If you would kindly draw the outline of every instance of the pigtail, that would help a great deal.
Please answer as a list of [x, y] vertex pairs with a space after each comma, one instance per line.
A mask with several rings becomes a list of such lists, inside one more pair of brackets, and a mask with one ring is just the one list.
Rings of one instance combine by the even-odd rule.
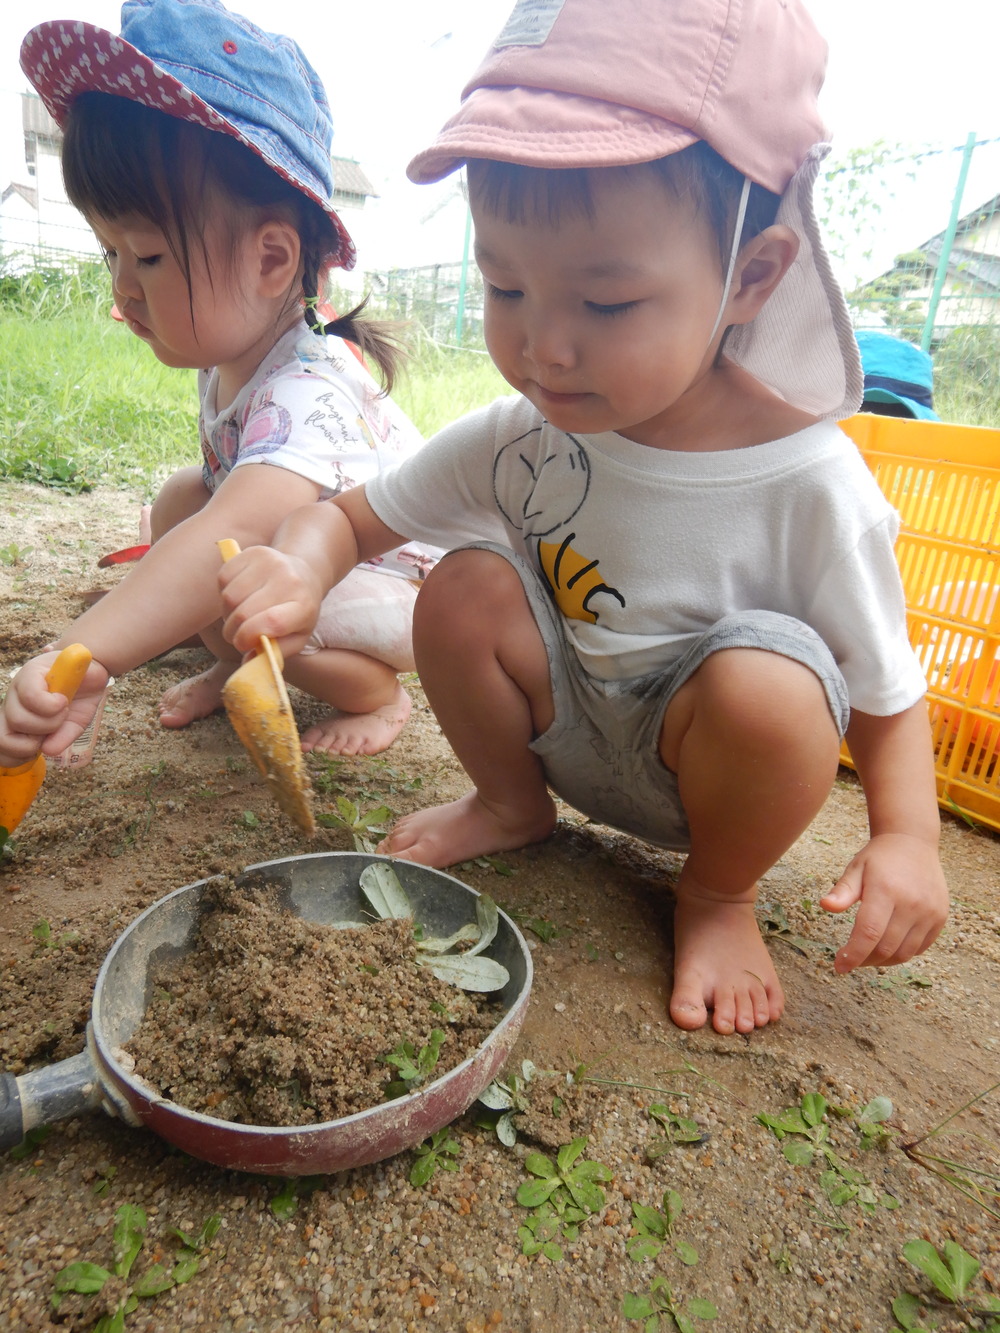
[[319, 311], [321, 301], [320, 292], [331, 266], [331, 229], [328, 218], [309, 199], [304, 199], [300, 208], [299, 228], [303, 261], [302, 290], [306, 322], [314, 332], [337, 336], [356, 345], [365, 357], [377, 366], [386, 394], [390, 393], [397, 377], [404, 351], [398, 324], [370, 317], [360, 318], [369, 301], [368, 295], [349, 311], [329, 322], [325, 321]]
[[393, 322], [370, 317], [358, 318], [365, 309], [370, 298], [366, 295], [358, 304], [345, 314], [325, 324], [320, 323], [318, 331], [337, 336], [356, 345], [366, 359], [373, 361], [377, 365], [386, 395], [391, 392], [400, 368], [404, 353], [404, 348], [399, 331], [399, 326]]

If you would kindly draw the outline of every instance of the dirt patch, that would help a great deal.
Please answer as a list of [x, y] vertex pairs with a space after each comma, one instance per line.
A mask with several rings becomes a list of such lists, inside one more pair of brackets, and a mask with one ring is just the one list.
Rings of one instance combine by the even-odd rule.
[[[681, 861], [564, 810], [557, 833], [543, 844], [453, 872], [515, 915], [532, 944], [536, 982], [510, 1074], [530, 1059], [538, 1072], [525, 1091], [531, 1107], [512, 1150], [472, 1111], [453, 1126], [456, 1170], [439, 1169], [424, 1188], [410, 1184], [413, 1155], [293, 1185], [207, 1166], [99, 1112], [58, 1124], [26, 1154], [0, 1157], [0, 1329], [93, 1328], [94, 1309], [51, 1311], [54, 1274], [72, 1262], [112, 1263], [114, 1214], [125, 1203], [141, 1204], [150, 1221], [133, 1277], [174, 1254], [176, 1228], [195, 1233], [212, 1214], [223, 1221], [196, 1276], [141, 1304], [127, 1319], [128, 1330], [266, 1333], [288, 1330], [610, 1330], [643, 1327], [624, 1318], [622, 1301], [665, 1277], [681, 1311], [697, 1298], [714, 1302], [719, 1319], [693, 1326], [758, 1333], [891, 1329], [893, 1298], [932, 1289], [901, 1252], [911, 1238], [960, 1244], [983, 1266], [969, 1290], [979, 1296], [1000, 1290], [1000, 1246], [996, 1221], [903, 1149], [1000, 1078], [1000, 842], [946, 815], [942, 850], [955, 905], [945, 934], [928, 954], [905, 967], [836, 977], [830, 956], [847, 931], [815, 904], [866, 837], [864, 801], [853, 774], [844, 769], [823, 812], [762, 885], [760, 911], [789, 1000], [783, 1022], [748, 1038], [679, 1033], [665, 1016], [672, 957], [669, 887]], [[95, 977], [112, 942], [145, 907], [180, 885], [314, 849], [275, 809], [222, 714], [179, 734], [158, 727], [158, 694], [204, 660], [194, 651], [174, 652], [119, 681], [110, 694], [96, 760], [78, 774], [52, 770], [18, 833], [15, 857], [0, 868], [1, 1067], [16, 1074], [81, 1050]], [[79, 612], [82, 592], [122, 574], [95, 569], [99, 555], [133, 541], [139, 500], [116, 492], [69, 498], [30, 487], [0, 484], [0, 548], [27, 551], [21, 564], [0, 564], [0, 670], [9, 671]], [[398, 814], [461, 793], [465, 778], [413, 682], [414, 716], [392, 751], [375, 759], [309, 764], [321, 812], [344, 796], [365, 811], [384, 803]], [[531, 1158], [583, 1137], [585, 1158], [606, 1166], [602, 1204], [571, 1239], [559, 1232], [563, 1260], [525, 1254], [524, 1228], [538, 1213], [516, 1202]], [[949, 1124], [932, 1151], [997, 1172], [1000, 1101], [994, 1092]], [[818, 1093], [830, 1104], [812, 1161], [760, 1122]], [[683, 1201], [670, 1243], [637, 1260], [635, 1203], [662, 1211], [668, 1189]], [[861, 1133], [862, 1108], [881, 1096], [893, 1104], [885, 1138]], [[947, 1333], [985, 1324], [938, 1308], [922, 1319]], [[835, 1192], [828, 1152], [859, 1178], [854, 1193]], [[297, 696], [300, 726], [319, 710]], [[350, 835], [333, 830], [332, 845], [349, 850]], [[697, 1252], [697, 1264], [683, 1263], [677, 1243]], [[688, 1139], [670, 1116], [695, 1123]]]
[[[134, 1072], [179, 1105], [232, 1122], [280, 1127], [325, 1122], [363, 1111], [449, 1071], [475, 1052], [494, 1024], [485, 1002], [440, 980], [418, 963], [413, 921], [392, 919], [343, 930], [308, 922], [281, 905], [273, 889], [239, 886], [225, 878], [207, 887], [190, 953], [152, 971], [154, 992], [142, 1022], [124, 1049], [135, 1061]], [[423, 1050], [435, 1052], [434, 1065], [409, 1077], [398, 1061], [404, 1044], [415, 1061]]]

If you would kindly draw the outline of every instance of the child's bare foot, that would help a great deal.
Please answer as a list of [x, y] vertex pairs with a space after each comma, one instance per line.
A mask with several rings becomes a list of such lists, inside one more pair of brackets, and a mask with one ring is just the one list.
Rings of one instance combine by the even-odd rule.
[[162, 725], [169, 728], [182, 728], [194, 721], [207, 716], [223, 707], [222, 690], [228, 678], [239, 664], [228, 661], [219, 661], [201, 674], [182, 681], [165, 691], [159, 703], [160, 720]]
[[438, 868], [442, 868], [483, 855], [518, 848], [544, 839], [553, 832], [556, 822], [555, 804], [546, 796], [547, 805], [529, 816], [510, 813], [509, 817], [496, 814], [481, 801], [478, 792], [474, 791], [454, 802], [420, 811], [400, 819], [390, 833], [377, 847], [378, 852]]
[[410, 714], [412, 702], [405, 689], [399, 684], [396, 696], [391, 702], [368, 713], [358, 714], [335, 712], [309, 728], [302, 736], [302, 752], [315, 751], [332, 755], [378, 754], [388, 748], [401, 732]]
[[704, 1026], [712, 1010], [712, 1025], [719, 1034], [748, 1033], [780, 1018], [784, 1005], [783, 991], [756, 922], [752, 901], [738, 902], [705, 898], [684, 888], [682, 880], [678, 887], [674, 929], [675, 941], [674, 985], [669, 1014], [676, 1025], [690, 1031]]

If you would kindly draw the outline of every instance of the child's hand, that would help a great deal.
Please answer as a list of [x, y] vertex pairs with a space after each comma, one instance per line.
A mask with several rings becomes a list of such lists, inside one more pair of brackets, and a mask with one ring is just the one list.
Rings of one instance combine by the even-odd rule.
[[0, 766], [14, 767], [29, 761], [40, 752], [50, 756], [58, 755], [80, 735], [93, 716], [109, 678], [107, 670], [97, 662], [92, 662], [74, 699], [68, 703], [65, 696], [49, 691], [46, 676], [58, 656], [58, 651], [49, 651], [29, 660], [18, 672], [10, 684], [0, 715]]
[[845, 974], [860, 966], [884, 966], [902, 963], [927, 949], [940, 933], [948, 913], [948, 892], [935, 844], [910, 834], [886, 833], [875, 837], [854, 857], [833, 889], [820, 900], [821, 906], [829, 912], [841, 913], [860, 901], [860, 906], [848, 942], [835, 957], [835, 971]]
[[298, 558], [281, 553], [270, 547], [258, 546], [249, 548], [225, 563], [220, 569], [219, 582], [226, 617], [223, 626], [224, 637], [242, 652], [250, 652], [256, 647], [262, 635], [274, 638], [286, 659], [301, 650], [315, 626], [324, 593], [323, 587], [310, 565]]

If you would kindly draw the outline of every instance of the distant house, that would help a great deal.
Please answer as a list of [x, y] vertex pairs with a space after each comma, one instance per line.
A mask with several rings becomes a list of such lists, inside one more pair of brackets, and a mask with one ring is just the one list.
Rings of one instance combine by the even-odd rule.
[[[16, 256], [54, 261], [72, 257], [96, 257], [100, 252], [92, 233], [77, 210], [65, 197], [60, 161], [61, 132], [36, 94], [26, 93], [22, 95], [22, 122], [24, 137], [25, 181], [9, 183], [0, 196], [0, 258], [16, 261]], [[364, 208], [366, 200], [378, 196], [358, 162], [352, 159], [333, 158], [334, 206], [343, 213], [346, 228], [354, 235], [356, 214]]]
[[333, 157], [334, 191], [333, 200], [335, 208], [339, 211], [364, 208], [366, 199], [378, 197], [377, 193], [357, 161], [352, 159]]
[[[960, 218], [947, 258], [939, 305], [935, 313], [932, 342], [936, 344], [956, 326], [1000, 324], [1000, 194]], [[852, 303], [868, 310], [877, 310], [891, 327], [904, 331], [919, 329], [927, 318], [947, 233], [942, 230], [910, 252], [898, 256], [892, 268], [858, 288], [852, 295]]]
[[79, 213], [66, 199], [59, 159], [61, 132], [36, 94], [22, 94], [22, 124], [24, 139], [25, 181], [9, 183], [0, 196], [0, 256], [7, 260], [20, 255], [34, 259], [40, 257], [57, 262], [66, 257], [97, 257], [99, 249], [91, 231]]

